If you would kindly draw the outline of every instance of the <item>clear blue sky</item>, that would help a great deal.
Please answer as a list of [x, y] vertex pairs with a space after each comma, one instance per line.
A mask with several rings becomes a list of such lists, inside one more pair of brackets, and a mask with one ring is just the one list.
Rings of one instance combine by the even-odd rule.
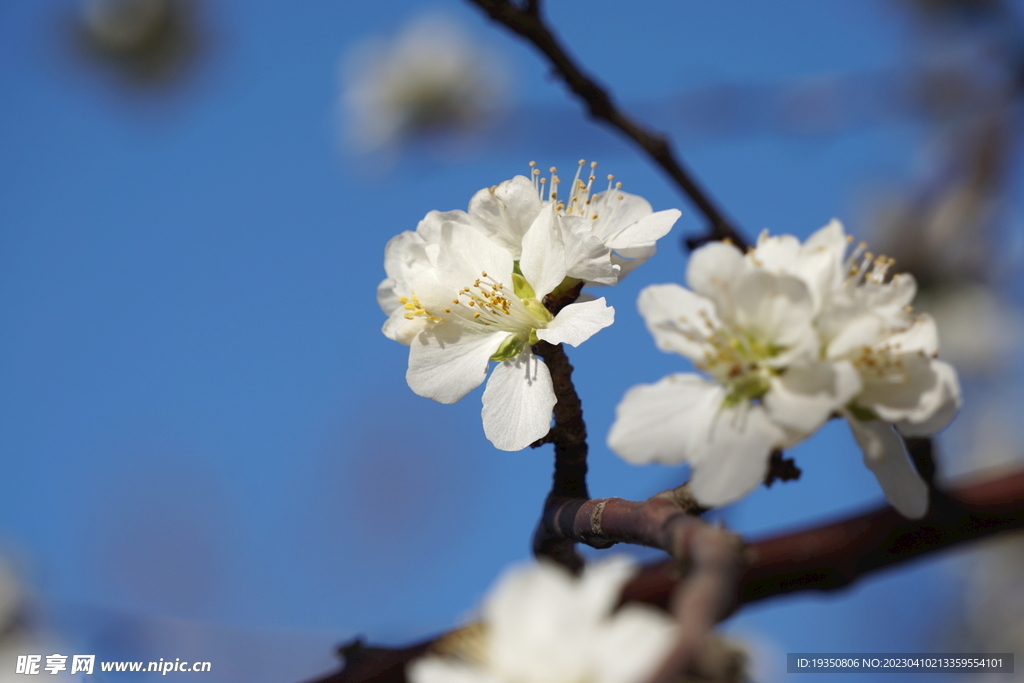
[[[66, 38], [69, 3], [49, 0], [0, 5], [0, 548], [20, 559], [24, 577], [69, 643], [100, 656], [147, 659], [203, 652], [222, 673], [210, 680], [294, 681], [328, 669], [331, 644], [353, 633], [394, 644], [449, 627], [468, 611], [504, 565], [524, 557], [549, 478], [551, 451], [495, 452], [481, 434], [478, 391], [452, 407], [415, 397], [404, 383], [407, 350], [380, 335], [382, 315], [375, 301], [385, 242], [432, 210], [464, 208], [473, 192], [525, 171], [527, 161], [571, 167], [578, 158], [595, 159], [658, 209], [679, 207], [684, 215], [652, 261], [608, 294], [618, 322], [571, 354], [592, 437], [592, 495], [640, 498], [680, 482], [681, 471], [635, 468], [622, 464], [602, 443], [618, 400], [630, 385], [682, 369], [681, 359], [656, 352], [635, 310], [636, 294], [645, 284], [681, 280], [686, 261], [678, 241], [701, 222], [660, 174], [617, 138], [589, 124], [535, 55], [460, 2], [203, 3], [207, 52], [190, 77], [169, 93], [140, 96], [76, 57]], [[760, 82], [898, 68], [907, 58], [907, 19], [880, 1], [706, 2], [549, 2], [552, 23], [583, 62], [612, 87], [625, 106], [642, 112], [686, 90], [723, 82]], [[406, 153], [389, 170], [338, 147], [338, 58], [366, 35], [391, 35], [424, 10], [442, 11], [464, 22], [514, 69], [518, 109], [479, 146], [452, 160], [428, 148]], [[706, 140], [683, 129], [680, 153], [730, 214], [751, 234], [764, 227], [803, 236], [837, 216], [860, 233], [872, 191], [910, 179], [923, 132], [921, 122], [897, 118], [883, 126], [850, 128], [829, 136], [764, 135]], [[937, 562], [870, 579], [841, 597], [799, 597], [745, 612], [731, 627], [786, 651], [915, 651], [927, 646], [949, 587]], [[726, 515], [739, 532], [759, 534], [882, 501], [843, 425], [834, 425], [792, 452], [806, 473], [800, 482], [759, 491]], [[274, 667], [239, 673], [257, 648]], [[672, 118], [659, 109], [659, 124], [672, 129]]]

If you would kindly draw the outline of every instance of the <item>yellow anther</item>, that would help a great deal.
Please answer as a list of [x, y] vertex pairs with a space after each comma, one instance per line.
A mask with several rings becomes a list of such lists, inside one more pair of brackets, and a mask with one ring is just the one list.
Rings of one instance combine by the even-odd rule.
[[452, 302], [454, 304], [458, 304], [459, 302], [460, 301], [456, 298], [457, 299], [453, 299]]
[[474, 313], [474, 318], [478, 318], [482, 315], [478, 312]]
[[447, 307], [444, 309], [446, 313], [451, 313], [451, 309]]
[[487, 277], [487, 273], [484, 271], [481, 272], [482, 277]]

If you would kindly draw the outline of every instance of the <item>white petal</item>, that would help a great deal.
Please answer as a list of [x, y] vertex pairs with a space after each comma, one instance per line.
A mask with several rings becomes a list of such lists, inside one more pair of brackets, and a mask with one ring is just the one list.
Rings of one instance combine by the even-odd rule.
[[441, 229], [444, 224], [450, 222], [470, 225], [471, 221], [467, 213], [459, 210], [445, 211], [431, 211], [419, 223], [417, 227], [416, 232], [426, 243], [435, 243], [440, 241], [441, 235]]
[[489, 235], [506, 246], [517, 260], [521, 255], [521, 240], [542, 208], [542, 202], [537, 191], [530, 180], [523, 176], [517, 176], [511, 180], [503, 182], [497, 186], [480, 190], [471, 200], [469, 206], [469, 216]]
[[619, 269], [612, 262], [610, 249], [594, 234], [589, 220], [581, 217], [569, 216], [560, 216], [559, 221], [561, 234], [564, 245], [566, 272], [567, 276], [598, 284], [615, 285], [619, 278]]
[[483, 617], [488, 626], [488, 659], [493, 670], [505, 681], [577, 681], [585, 669], [586, 641], [591, 629], [581, 627], [576, 615], [580, 607], [576, 580], [563, 568], [548, 561], [531, 565], [516, 567], [505, 573], [483, 605]]
[[657, 247], [654, 245], [617, 250], [611, 254], [611, 260], [612, 264], [619, 267], [618, 282], [620, 282], [630, 273], [644, 263], [657, 252]]
[[441, 249], [437, 264], [436, 275], [438, 280], [457, 290], [470, 285], [485, 273], [496, 279], [511, 278], [513, 267], [513, 257], [507, 249], [471, 226], [457, 223], [445, 223], [442, 228]]
[[721, 305], [721, 310], [728, 310], [731, 302], [731, 285], [747, 267], [741, 252], [733, 244], [722, 242], [711, 242], [694, 251], [689, 259], [686, 276], [687, 285], [695, 292], [710, 299]]
[[703, 339], [720, 326], [712, 301], [676, 284], [647, 286], [638, 296], [638, 308], [659, 349], [668, 352], [674, 352], [694, 360], [701, 360], [710, 347]]
[[772, 273], [762, 270], [749, 270], [741, 274], [733, 286], [733, 319], [739, 328], [782, 349], [770, 362], [777, 366], [784, 366], [801, 359], [809, 360], [818, 358], [820, 353], [820, 337], [813, 326], [814, 308], [807, 285], [801, 279], [794, 276]]
[[652, 214], [652, 207], [643, 197], [618, 190], [594, 194], [591, 204], [591, 212], [598, 215], [594, 225], [594, 233], [605, 242], [625, 229]]
[[695, 463], [705, 451], [695, 452], [690, 444], [706, 441], [710, 426], [722, 404], [725, 394], [724, 388], [697, 375], [678, 373], [664, 378], [656, 383], [635, 386], [628, 390], [616, 409], [616, 418], [607, 437], [608, 446], [621, 457], [634, 464], [648, 464], [654, 462], [672, 465], [687, 462]]
[[607, 246], [613, 249], [626, 249], [634, 247], [651, 245], [668, 233], [681, 215], [680, 210], [670, 209], [648, 215], [632, 224], [607, 237], [604, 241]]
[[906, 518], [919, 519], [926, 514], [928, 506], [928, 489], [911, 462], [902, 440], [891, 424], [878, 420], [863, 422], [848, 416], [848, 422], [854, 437], [863, 451], [865, 465], [875, 474], [889, 503]]
[[569, 305], [562, 309], [556, 317], [544, 328], [537, 330], [537, 337], [553, 344], [566, 343], [575, 347], [595, 334], [600, 330], [611, 325], [614, 320], [614, 308], [607, 306], [604, 297], [588, 302], [577, 302]]
[[608, 437], [608, 446], [626, 460], [635, 464], [658, 462], [669, 464], [688, 462], [692, 464], [691, 490], [699, 503], [710, 506], [722, 505], [740, 498], [758, 485], [766, 476], [770, 451], [782, 443], [785, 435], [768, 417], [762, 407], [745, 403], [732, 409], [722, 406], [726, 391], [723, 387], [692, 374], [676, 374], [665, 378], [654, 385], [640, 385], [629, 390], [617, 408], [616, 418]]
[[579, 617], [584, 620], [599, 621], [611, 614], [620, 601], [622, 587], [637, 571], [638, 567], [635, 561], [625, 555], [614, 555], [586, 565], [582, 576], [578, 582]]
[[689, 487], [696, 500], [704, 506], [721, 506], [738, 500], [762, 483], [768, 471], [770, 451], [781, 445], [785, 437], [783, 430], [770, 419], [762, 406], [743, 403], [733, 408], [722, 408], [712, 423], [705, 442], [696, 446], [695, 451], [702, 448], [704, 453], [695, 452], [694, 456], [699, 459], [693, 470]]
[[678, 631], [675, 622], [665, 613], [650, 606], [631, 603], [620, 608], [606, 626], [597, 633], [592, 646], [592, 682], [597, 683], [642, 683], [650, 679], [678, 640]]
[[861, 315], [848, 321], [831, 341], [827, 348], [826, 354], [828, 358], [843, 358], [866, 346], [873, 346], [883, 334], [882, 323], [881, 319], [873, 315]]
[[766, 229], [759, 235], [755, 249], [747, 254], [746, 258], [753, 263], [765, 268], [774, 273], [792, 273], [797, 266], [801, 249], [801, 245], [798, 239], [791, 235], [770, 236]]
[[962, 402], [961, 391], [956, 371], [951, 365], [934, 359], [930, 365], [937, 378], [936, 389], [921, 397], [922, 410], [914, 418], [923, 418], [916, 422], [909, 419], [896, 422], [897, 430], [905, 436], [930, 436], [944, 429], [957, 413]]
[[406, 672], [410, 683], [505, 683], [482, 667], [466, 663], [453, 659], [447, 659], [435, 656], [428, 656], [413, 661], [408, 665]]
[[763, 399], [764, 406], [773, 421], [797, 432], [800, 436], [787, 442], [787, 447], [818, 429], [836, 411], [847, 404], [861, 389], [861, 380], [853, 364], [847, 361], [832, 363], [823, 361], [807, 365], [792, 366], [780, 375], [772, 379], [770, 389]]
[[934, 320], [929, 314], [923, 314], [916, 317], [909, 328], [901, 332], [891, 335], [884, 340], [884, 345], [891, 349], [893, 353], [903, 353], [920, 352], [933, 357], [938, 351], [939, 345], [937, 328]]
[[410, 346], [409, 365], [406, 376], [409, 386], [416, 394], [447, 404], [456, 402], [485, 380], [490, 358], [509, 335], [505, 332], [492, 332], [486, 328], [452, 321], [433, 325], [419, 334]]
[[921, 425], [930, 423], [938, 413], [938, 428], [944, 427], [959, 406], [959, 386], [955, 372], [949, 365], [920, 354], [907, 354], [894, 358], [902, 370], [902, 381], [887, 380], [884, 376], [880, 379], [869, 370], [862, 369], [861, 375], [865, 386], [857, 402], [871, 409], [885, 421]]
[[539, 358], [527, 351], [512, 359], [502, 362], [495, 368], [484, 390], [482, 416], [485, 435], [497, 449], [508, 451], [520, 450], [546, 435], [550, 428], [553, 408], [556, 402], [549, 370]]
[[416, 337], [420, 333], [432, 323], [424, 317], [416, 317], [411, 320], [404, 318], [404, 309], [398, 309], [391, 314], [382, 327], [382, 331], [385, 336], [404, 345], [409, 346]]
[[536, 218], [522, 240], [522, 256], [519, 264], [523, 275], [533, 288], [539, 299], [549, 293], [562, 282], [566, 274], [565, 248], [560, 232], [556, 223], [557, 219], [553, 207], [546, 207]]

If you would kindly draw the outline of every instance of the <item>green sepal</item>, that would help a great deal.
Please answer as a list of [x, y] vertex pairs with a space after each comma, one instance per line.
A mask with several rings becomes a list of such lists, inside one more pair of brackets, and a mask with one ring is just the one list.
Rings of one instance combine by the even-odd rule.
[[525, 277], [517, 273], [513, 273], [512, 277], [513, 281], [514, 293], [521, 299], [535, 299], [536, 295], [534, 290]]
[[524, 340], [518, 335], [513, 334], [505, 339], [494, 354], [489, 359], [499, 362], [511, 359], [520, 354], [525, 346]]

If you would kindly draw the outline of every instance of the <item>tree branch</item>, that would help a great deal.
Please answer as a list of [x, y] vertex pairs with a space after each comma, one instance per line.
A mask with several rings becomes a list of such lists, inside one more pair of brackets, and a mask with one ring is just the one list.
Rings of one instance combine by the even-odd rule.
[[692, 249], [708, 241], [728, 239], [741, 248], [746, 248], [747, 241], [675, 155], [665, 135], [651, 131], [618, 109], [608, 92], [578, 66], [544, 22], [540, 14], [539, 2], [530, 0], [523, 9], [509, 0], [469, 0], [485, 11], [492, 19], [533, 44], [550, 62], [553, 68], [574, 94], [584, 101], [591, 117], [605, 122], [619, 131], [639, 146], [679, 187], [710, 224], [704, 235], [688, 239], [686, 244]]
[[[697, 615], [685, 628], [694, 635], [704, 628], [709, 615], [723, 618], [731, 607], [798, 592], [813, 590], [829, 591], [844, 588], [865, 576], [963, 543], [1024, 527], [1024, 468], [999, 476], [990, 476], [933, 492], [929, 514], [921, 520], [907, 520], [887, 506], [829, 524], [749, 542], [741, 552], [742, 565], [732, 561], [726, 536], [710, 541], [705, 529], [716, 529], [689, 515], [685, 531], [668, 533], [690, 551], [689, 571], [683, 572], [676, 559], [645, 566], [623, 590], [623, 601], [639, 601]], [[654, 545], [658, 535], [667, 533], [656, 529], [658, 518], [663, 523], [679, 514], [678, 503], [633, 502], [606, 498], [602, 513], [596, 517], [600, 526], [595, 528], [593, 511], [601, 501], [580, 501], [570, 517], [566, 507], [556, 518], [565, 524], [562, 531], [582, 542], [617, 540]], [[405, 665], [428, 650], [430, 641], [402, 649], [368, 648], [358, 644], [355, 658], [345, 652], [348, 660], [344, 669], [311, 683], [403, 683]], [[690, 649], [673, 653], [674, 659], [666, 666], [677, 666], [680, 658], [693, 657]], [[735, 592], [725, 595], [719, 588], [732, 583]], [[698, 637], [688, 637], [686, 643], [699, 642]], [[651, 499], [664, 498], [674, 492], [666, 492]]]

